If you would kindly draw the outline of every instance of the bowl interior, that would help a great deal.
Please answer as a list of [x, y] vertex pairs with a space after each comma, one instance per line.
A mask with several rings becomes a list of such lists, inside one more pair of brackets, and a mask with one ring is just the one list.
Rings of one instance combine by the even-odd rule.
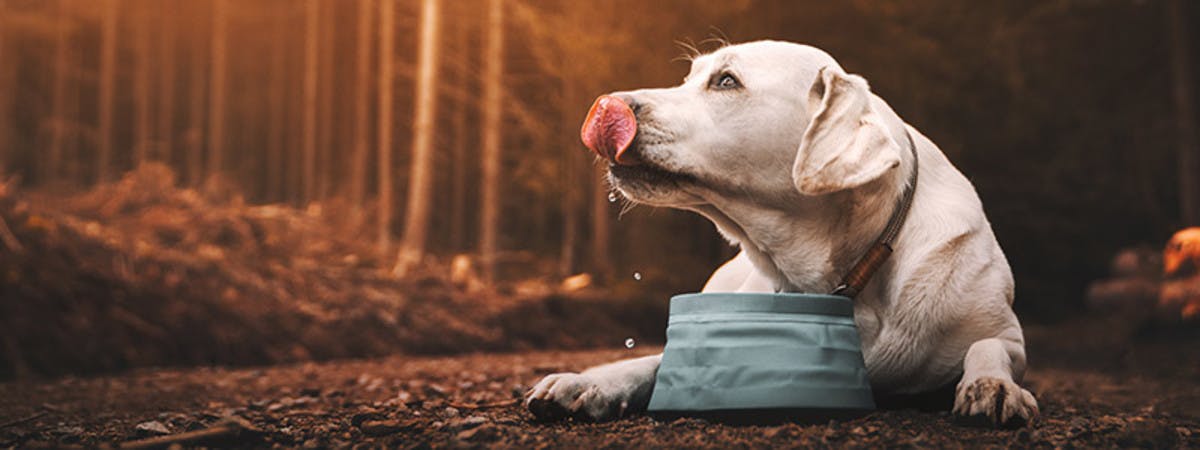
[[848, 297], [824, 294], [788, 293], [699, 293], [683, 294], [672, 297], [670, 305], [670, 315], [714, 313], [762, 313], [807, 314], [849, 317], [853, 317], [853, 303]]

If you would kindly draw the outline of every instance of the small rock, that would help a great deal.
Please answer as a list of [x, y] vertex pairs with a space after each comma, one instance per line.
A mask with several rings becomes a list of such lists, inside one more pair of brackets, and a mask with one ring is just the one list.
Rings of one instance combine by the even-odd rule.
[[425, 392], [427, 396], [445, 396], [449, 390], [441, 385], [435, 384], [429, 384], [424, 387]]
[[512, 386], [511, 393], [513, 398], [524, 398], [526, 392], [527, 392], [532, 388], [525, 385], [519, 384], [515, 384]]
[[488, 422], [487, 418], [480, 416], [471, 416], [466, 418], [453, 420], [449, 422], [450, 428], [456, 430], [465, 430], [477, 427]]
[[360, 428], [364, 434], [371, 436], [383, 436], [393, 434], [402, 431], [414, 429], [418, 423], [414, 420], [401, 421], [395, 420], [380, 420], [376, 421], [369, 421], [362, 423]]
[[399, 402], [406, 404], [412, 403], [414, 400], [413, 396], [409, 393], [405, 391], [398, 391], [396, 398]]
[[477, 441], [484, 442], [493, 441], [499, 438], [500, 430], [496, 425], [486, 424], [481, 426], [460, 432], [456, 436], [456, 438], [463, 441]]
[[444, 414], [450, 417], [456, 417], [460, 414], [459, 410], [453, 407], [446, 407], [443, 411]]
[[162, 423], [156, 420], [157, 421], [148, 421], [137, 424], [135, 428], [138, 432], [147, 434], [160, 435], [170, 434], [170, 430]]
[[351, 424], [356, 427], [361, 427], [364, 422], [381, 420], [387, 417], [381, 412], [370, 410], [365, 410], [354, 414], [351, 418]]
[[83, 428], [79, 426], [60, 426], [54, 430], [55, 433], [60, 434], [80, 434], [84, 432]]

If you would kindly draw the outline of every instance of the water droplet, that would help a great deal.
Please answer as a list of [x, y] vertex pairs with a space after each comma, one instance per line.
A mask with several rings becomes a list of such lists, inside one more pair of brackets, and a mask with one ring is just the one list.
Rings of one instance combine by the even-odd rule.
[[609, 192], [607, 197], [609, 202], [611, 203], [615, 203], [617, 201], [618, 197], [616, 193], [617, 192]]
[[627, 349], [631, 349], [635, 347], [636, 344], [634, 339], [632, 338], [627, 338], [625, 341], [625, 346]]
[[639, 272], [634, 272], [633, 275], [633, 277], [635, 281], [639, 281], [642, 280], [642, 274]]

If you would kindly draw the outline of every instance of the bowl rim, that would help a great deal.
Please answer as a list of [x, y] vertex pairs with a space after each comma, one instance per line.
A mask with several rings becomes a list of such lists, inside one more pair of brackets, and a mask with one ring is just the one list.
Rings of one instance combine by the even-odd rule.
[[669, 316], [723, 313], [763, 313], [786, 314], [806, 314], [853, 317], [853, 302], [847, 297], [829, 294], [789, 293], [745, 293], [712, 292], [708, 293], [692, 293], [676, 295], [670, 299]]

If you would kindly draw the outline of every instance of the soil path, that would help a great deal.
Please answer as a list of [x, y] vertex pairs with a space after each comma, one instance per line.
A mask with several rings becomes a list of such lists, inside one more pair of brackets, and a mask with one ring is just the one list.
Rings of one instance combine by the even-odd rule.
[[[1031, 370], [1026, 383], [1038, 394], [1043, 414], [1032, 426], [1014, 432], [957, 426], [946, 412], [880, 411], [860, 419], [816, 425], [729, 426], [692, 419], [658, 422], [644, 415], [609, 423], [536, 423], [514, 400], [541, 376], [555, 371], [576, 370], [614, 359], [653, 353], [657, 348], [639, 348], [631, 350], [481, 354], [441, 358], [399, 357], [245, 369], [164, 369], [136, 371], [116, 376], [0, 384], [0, 447], [100, 446], [138, 439], [160, 439], [138, 443], [165, 447], [171, 442], [252, 448], [279, 446], [317, 448], [412, 447], [550, 447], [573, 448], [616, 447], [954, 447], [1200, 447], [1200, 368], [1193, 362], [1168, 376], [1052, 366]], [[183, 441], [198, 431], [204, 435]]]

